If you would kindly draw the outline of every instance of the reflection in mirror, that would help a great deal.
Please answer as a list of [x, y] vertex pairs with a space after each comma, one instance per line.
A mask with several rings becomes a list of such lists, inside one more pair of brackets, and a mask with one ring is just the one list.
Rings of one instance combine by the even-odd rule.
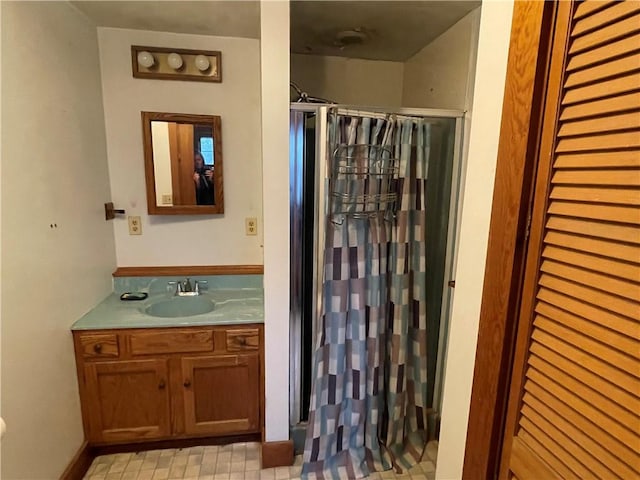
[[192, 115], [143, 112], [143, 127], [144, 133], [148, 210], [150, 214], [182, 214], [223, 213], [222, 202], [222, 164], [220, 118], [216, 116]]

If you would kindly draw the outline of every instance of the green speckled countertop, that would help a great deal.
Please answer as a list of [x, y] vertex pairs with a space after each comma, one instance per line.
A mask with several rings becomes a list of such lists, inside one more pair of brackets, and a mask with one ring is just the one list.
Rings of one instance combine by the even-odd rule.
[[[222, 325], [252, 323], [264, 323], [264, 303], [261, 279], [244, 282], [225, 280], [223, 285], [218, 280], [208, 277], [191, 277], [195, 279], [209, 279], [209, 289], [200, 296], [214, 301], [214, 311], [202, 314], [184, 317], [156, 317], [144, 313], [145, 308], [152, 303], [171, 298], [173, 294], [167, 291], [166, 284], [169, 279], [138, 279], [114, 283], [114, 292], [97, 305], [72, 325], [71, 330], [90, 330], [136, 328], [179, 327], [211, 325]], [[143, 291], [149, 293], [149, 297], [142, 301], [121, 301], [119, 295], [125, 291]], [[250, 288], [239, 288], [240, 284], [246, 285]]]

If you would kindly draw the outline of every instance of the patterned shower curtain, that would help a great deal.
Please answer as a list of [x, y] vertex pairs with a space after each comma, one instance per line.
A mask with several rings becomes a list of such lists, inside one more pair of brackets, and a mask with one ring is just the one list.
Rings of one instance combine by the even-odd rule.
[[302, 477], [308, 480], [361, 478], [374, 471], [407, 469], [419, 462], [427, 442], [426, 293], [425, 236], [426, 210], [425, 199], [431, 126], [420, 119], [397, 120], [393, 117], [380, 119], [333, 114], [329, 118], [329, 145], [362, 144], [388, 146], [399, 160], [398, 197], [395, 219], [343, 217], [341, 225], [329, 216], [327, 221], [323, 294], [323, 314], [319, 324], [318, 340], [314, 358], [314, 375]]

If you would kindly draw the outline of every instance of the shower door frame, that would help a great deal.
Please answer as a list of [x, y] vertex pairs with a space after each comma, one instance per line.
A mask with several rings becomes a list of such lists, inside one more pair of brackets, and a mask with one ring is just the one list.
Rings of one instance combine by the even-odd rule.
[[[458, 110], [415, 108], [385, 108], [346, 104], [324, 104], [290, 103], [290, 111], [316, 113], [316, 146], [315, 185], [316, 191], [314, 209], [314, 237], [316, 241], [314, 248], [314, 281], [313, 292], [315, 318], [313, 324], [312, 349], [317, 345], [317, 321], [322, 311], [322, 295], [324, 252], [322, 241], [325, 236], [325, 219], [328, 210], [327, 187], [328, 169], [327, 160], [327, 113], [330, 108], [336, 108], [383, 115], [392, 114], [417, 117], [448, 118], [455, 119], [451, 185], [445, 266], [436, 369], [433, 404], [437, 406], [438, 417], [442, 409], [442, 393], [448, 345], [449, 320], [453, 301], [454, 279], [458, 248], [458, 235], [460, 224], [467, 159], [463, 154], [464, 131], [467, 127], [464, 119], [466, 112]], [[302, 313], [299, 304], [292, 300], [290, 316], [290, 428], [301, 424], [301, 385], [300, 372], [301, 350], [300, 322]], [[291, 217], [296, 216], [293, 211]]]
[[[314, 211], [314, 237], [313, 274], [314, 281], [312, 294], [313, 302], [312, 309], [318, 319], [322, 306], [322, 290], [324, 254], [323, 243], [319, 239], [324, 239], [325, 231], [325, 224], [321, 220], [325, 216], [328, 207], [325, 193], [326, 189], [326, 184], [324, 180], [327, 176], [325, 161], [327, 145], [327, 118], [328, 106], [319, 104], [291, 103], [290, 111], [313, 113], [316, 115], [316, 136], [315, 141], [316, 161], [314, 167], [315, 191], [313, 211]], [[292, 295], [290, 314], [290, 364], [289, 373], [290, 377], [289, 400], [290, 427], [294, 427], [301, 423], [301, 402], [302, 382], [300, 376], [300, 367], [302, 359], [301, 334], [302, 305]], [[313, 321], [312, 336], [312, 349], [315, 348], [317, 337], [316, 325]], [[292, 211], [291, 218], [300, 216], [302, 212]], [[293, 159], [290, 159], [290, 165], [293, 165]]]

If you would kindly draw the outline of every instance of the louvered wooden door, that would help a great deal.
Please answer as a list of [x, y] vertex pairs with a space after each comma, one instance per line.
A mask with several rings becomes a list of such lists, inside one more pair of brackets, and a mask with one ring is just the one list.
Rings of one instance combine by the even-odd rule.
[[500, 472], [501, 479], [635, 479], [640, 478], [640, 136], [640, 2], [558, 2], [542, 128], [529, 243]]

